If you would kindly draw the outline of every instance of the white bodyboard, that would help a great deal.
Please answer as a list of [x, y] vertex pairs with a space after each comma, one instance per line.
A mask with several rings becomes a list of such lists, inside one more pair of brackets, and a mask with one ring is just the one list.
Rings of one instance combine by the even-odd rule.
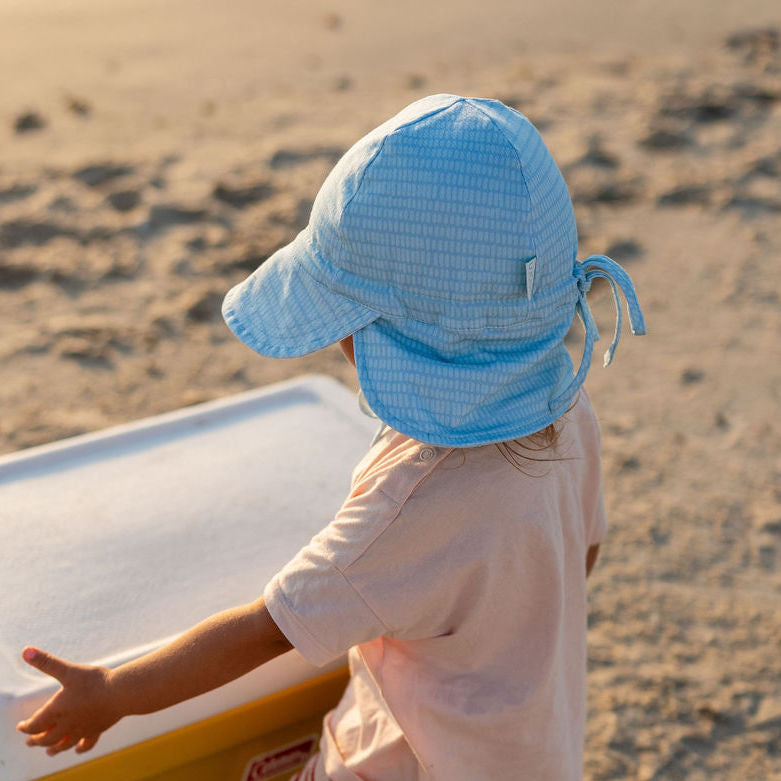
[[40, 749], [29, 749], [13, 726], [40, 706], [59, 685], [26, 665], [19, 656], [24, 645], [34, 645], [75, 662], [115, 666], [157, 646], [216, 611], [257, 599], [269, 579], [331, 519], [348, 493], [351, 470], [366, 452], [377, 423], [360, 413], [355, 396], [331, 378], [311, 376], [86, 435], [0, 457], [0, 591], [3, 601], [0, 625], [0, 777], [6, 781], [26, 781], [117, 750], [272, 693], [321, 674], [292, 651], [231, 684], [151, 716], [125, 718], [105, 734], [95, 749], [82, 757], [69, 750], [51, 759]]

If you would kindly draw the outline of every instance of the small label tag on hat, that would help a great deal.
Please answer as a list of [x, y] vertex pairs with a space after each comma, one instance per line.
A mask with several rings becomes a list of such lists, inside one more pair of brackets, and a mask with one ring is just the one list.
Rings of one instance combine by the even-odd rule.
[[531, 300], [533, 294], [536, 266], [536, 256], [525, 262], [527, 300]]

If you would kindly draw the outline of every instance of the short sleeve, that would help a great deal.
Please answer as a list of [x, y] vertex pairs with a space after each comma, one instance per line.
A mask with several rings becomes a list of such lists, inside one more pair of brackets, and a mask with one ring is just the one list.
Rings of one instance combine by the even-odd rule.
[[311, 545], [304, 549], [269, 582], [264, 592], [266, 607], [279, 628], [300, 654], [312, 664], [321, 666], [341, 656], [352, 646], [379, 637], [386, 629], [382, 622], [367, 605], [341, 572]]
[[351, 563], [361, 556], [398, 513], [399, 506], [370, 481], [359, 486], [348, 498], [332, 522], [316, 536], [269, 582], [264, 591], [264, 599], [270, 614], [292, 645], [312, 664], [323, 665], [342, 655], [352, 646], [374, 639], [387, 632], [387, 628], [344, 574]]
[[393, 637], [416, 622], [412, 606], [438, 601], [435, 574], [432, 570], [430, 588], [422, 588], [415, 571], [426, 565], [426, 556], [440, 541], [420, 533], [419, 524], [430, 516], [426, 508], [417, 508], [417, 512], [409, 513], [415, 492], [450, 451], [426, 447], [398, 434], [398, 441], [386, 443], [385, 458], [379, 458], [355, 473], [351, 493], [331, 523], [292, 559], [266, 586], [264, 598], [270, 614], [292, 645], [312, 664], [322, 665], [340, 656], [353, 646], [384, 636]]

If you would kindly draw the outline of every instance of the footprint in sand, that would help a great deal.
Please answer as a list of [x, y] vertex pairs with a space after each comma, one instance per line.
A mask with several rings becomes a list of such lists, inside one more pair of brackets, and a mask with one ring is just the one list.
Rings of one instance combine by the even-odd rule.
[[769, 155], [759, 158], [752, 163], [750, 167], [742, 177], [743, 182], [756, 176], [767, 177], [771, 179], [776, 179], [781, 178], [781, 149], [774, 155]]
[[224, 288], [220, 287], [216, 289], [208, 288], [194, 291], [188, 294], [182, 299], [181, 306], [187, 319], [191, 322], [198, 323], [205, 323], [221, 319], [221, 307], [225, 293]]
[[82, 238], [78, 231], [67, 228], [54, 222], [32, 220], [21, 218], [0, 224], [0, 247], [8, 249], [14, 249], [25, 245], [42, 246], [58, 237], [63, 237], [80, 240]]
[[657, 113], [659, 117], [671, 117], [701, 124], [725, 120], [733, 117], [740, 111], [740, 102], [735, 90], [724, 86], [710, 85], [703, 90], [686, 91], [682, 90], [671, 93], [663, 98]]
[[654, 120], [649, 125], [647, 134], [638, 143], [647, 149], [654, 151], [678, 151], [693, 144], [693, 138], [686, 129], [667, 123]]
[[744, 217], [750, 218], [781, 213], [781, 149], [774, 155], [768, 155], [746, 162], [744, 173], [731, 183], [731, 198], [724, 204], [724, 208], [740, 210]]
[[173, 204], [157, 204], [150, 207], [148, 219], [138, 227], [138, 232], [143, 235], [154, 235], [166, 231], [171, 228], [184, 225], [190, 225], [205, 221], [209, 218], [208, 210], [199, 208], [189, 208]]
[[736, 194], [726, 203], [724, 208], [729, 209], [738, 209], [746, 218], [752, 218], [767, 215], [773, 215], [781, 213], [781, 197], [774, 198], [770, 197], [757, 196], [749, 194]]
[[72, 177], [88, 187], [98, 187], [121, 177], [127, 176], [135, 173], [135, 167], [130, 165], [107, 162], [105, 163], [91, 164], [80, 168], [73, 172]]
[[775, 104], [781, 99], [781, 94], [776, 88], [759, 83], [740, 82], [727, 85], [683, 85], [661, 98], [654, 114], [649, 119], [646, 135], [639, 140], [640, 145], [652, 151], [671, 152], [679, 151], [697, 143], [698, 129], [718, 126], [728, 122], [737, 123], [741, 133], [734, 141], [740, 145], [743, 132], [751, 126], [761, 124], [770, 116]]
[[126, 189], [110, 193], [106, 198], [107, 203], [115, 210], [121, 212], [126, 212], [134, 209], [141, 203], [141, 194], [140, 190], [134, 189]]
[[236, 209], [242, 209], [267, 199], [274, 193], [274, 189], [267, 180], [236, 182], [228, 181], [221, 181], [215, 184], [212, 193], [216, 199]]
[[67, 95], [64, 99], [64, 104], [67, 111], [78, 116], [87, 117], [91, 114], [91, 105], [84, 99], [74, 95]]
[[592, 136], [588, 142], [586, 152], [577, 159], [563, 167], [563, 174], [571, 190], [573, 203], [586, 204], [604, 204], [617, 206], [635, 201], [642, 191], [643, 178], [623, 170], [620, 159], [606, 150], [598, 136]]
[[1, 205], [24, 199], [36, 193], [38, 188], [36, 184], [22, 184], [17, 183], [0, 190], [0, 205]]
[[27, 111], [17, 116], [13, 125], [15, 133], [20, 134], [44, 129], [47, 124], [46, 119], [40, 114], [34, 111]]
[[680, 383], [683, 385], [690, 385], [699, 383], [705, 378], [705, 374], [701, 369], [690, 367], [682, 371], [680, 378]]
[[765, 64], [778, 56], [781, 51], [781, 29], [774, 27], [762, 27], [735, 31], [726, 38], [725, 43], [728, 49], [742, 56], [745, 64]]
[[86, 366], [106, 368], [112, 366], [112, 355], [115, 351], [126, 353], [133, 351], [132, 332], [128, 329], [109, 323], [81, 323], [61, 326], [53, 335], [53, 343], [57, 354], [62, 357], [76, 360]]
[[656, 200], [657, 205], [662, 206], [676, 206], [696, 204], [705, 206], [711, 204], [712, 187], [704, 185], [689, 185], [688, 184], [675, 187], [659, 195]]
[[269, 160], [268, 165], [272, 170], [276, 170], [293, 167], [316, 160], [321, 159], [329, 163], [334, 164], [341, 158], [345, 150], [340, 147], [330, 147], [329, 146], [295, 150], [291, 149], [279, 149]]
[[570, 165], [575, 166], [591, 166], [599, 168], [614, 169], [620, 167], [620, 161], [618, 157], [605, 149], [601, 135], [595, 134], [590, 137], [588, 142], [587, 151], [577, 160]]
[[679, 136], [680, 142], [676, 144], [673, 138], [666, 139], [658, 135], [653, 139], [647, 138], [644, 145], [659, 148], [685, 145], [688, 135], [699, 128], [726, 122], [739, 122], [741, 130], [765, 122], [771, 114], [775, 104], [781, 99], [781, 92], [776, 89], [760, 84], [742, 82], [729, 85], [709, 85], [704, 88], [680, 88], [662, 98], [655, 116], [651, 121], [651, 125]]
[[24, 264], [0, 261], [0, 289], [11, 290], [15, 290], [23, 287], [33, 282], [39, 276], [36, 270]]
[[221, 275], [230, 274], [236, 272], [252, 272], [279, 249], [289, 243], [295, 237], [295, 231], [289, 227], [270, 222], [264, 226], [262, 231], [253, 232], [251, 236], [237, 236], [231, 243], [229, 252], [212, 260], [212, 272]]
[[618, 239], [609, 244], [605, 252], [605, 254], [621, 263], [627, 263], [642, 259], [645, 254], [645, 250], [643, 246], [635, 240], [629, 239]]
[[70, 198], [66, 196], [56, 196], [47, 206], [47, 210], [55, 212], [60, 212], [70, 214], [77, 212], [79, 208], [77, 204]]

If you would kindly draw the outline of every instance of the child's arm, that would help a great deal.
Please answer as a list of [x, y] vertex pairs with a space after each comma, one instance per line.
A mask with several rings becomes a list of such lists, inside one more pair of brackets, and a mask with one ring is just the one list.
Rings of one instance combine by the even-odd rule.
[[255, 602], [219, 613], [205, 620], [166, 646], [115, 669], [75, 665], [36, 649], [26, 648], [22, 656], [28, 663], [58, 680], [63, 686], [42, 708], [25, 721], [18, 724], [17, 729], [30, 735], [26, 743], [31, 746], [46, 746], [48, 754], [52, 755], [75, 746], [77, 752], [87, 751], [95, 745], [100, 734], [126, 715], [150, 713], [211, 690], [235, 679], [292, 648], [269, 614], [262, 598]]

